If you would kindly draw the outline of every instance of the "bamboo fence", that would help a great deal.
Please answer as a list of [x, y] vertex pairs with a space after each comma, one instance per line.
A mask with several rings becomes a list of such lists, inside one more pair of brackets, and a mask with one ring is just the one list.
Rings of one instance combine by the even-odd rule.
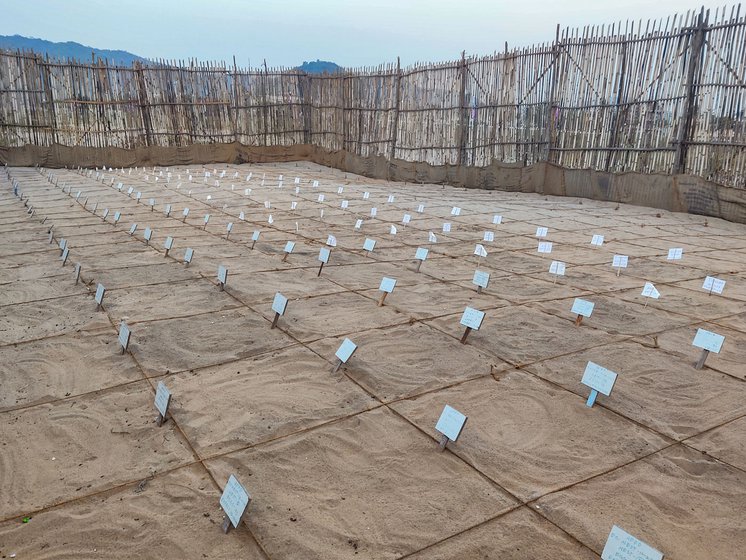
[[399, 63], [320, 76], [279, 68], [240, 69], [234, 64], [187, 61], [158, 61], [119, 68], [101, 60], [87, 62], [51, 60], [29, 52], [0, 52], [0, 147], [58, 144], [95, 147], [185, 146], [190, 144], [236, 142], [254, 146], [313, 144], [329, 150], [346, 150], [355, 154], [452, 165], [485, 166], [494, 161], [524, 164], [545, 160], [565, 167], [617, 172], [688, 173], [734, 187], [746, 189], [746, 22], [739, 5], [710, 12], [703, 9], [659, 20], [574, 29], [558, 29], [554, 41], [477, 58], [463, 55], [460, 60], [400, 67]]

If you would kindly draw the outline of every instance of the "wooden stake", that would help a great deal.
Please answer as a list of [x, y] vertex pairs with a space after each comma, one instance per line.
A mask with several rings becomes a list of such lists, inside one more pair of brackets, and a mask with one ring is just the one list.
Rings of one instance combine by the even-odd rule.
[[288, 256], [289, 253], [285, 252], [283, 258], [282, 257], [282, 262], [286, 262], [286, 260]]
[[581, 324], [583, 320], [584, 316], [580, 314], [579, 313], [576, 317], [575, 321], [574, 323], [576, 327], [579, 327]]
[[441, 438], [439, 444], [439, 452], [443, 452], [445, 449], [447, 445], [450, 440], [449, 439], [445, 434], [441, 434]]
[[156, 422], [158, 427], [161, 427], [162, 425], [165, 421], [166, 420], [164, 416], [159, 412], [157, 418], [156, 417]]
[[419, 273], [420, 272], [420, 268], [422, 264], [422, 261], [420, 260], [418, 260], [417, 265], [415, 271], [415, 272]]
[[280, 314], [276, 312], [273, 320], [271, 325], [271, 329], [273, 329], [277, 327], [278, 319], [279, 321]]
[[332, 371], [334, 373], [335, 373], [339, 370], [343, 363], [341, 359], [339, 359], [338, 362]]
[[476, 290], [478, 294], [481, 294], [482, 292], [482, 286], [477, 286], [477, 290]]
[[472, 327], [466, 327], [466, 328], [463, 335], [460, 340], [461, 343], [464, 344], [466, 343], [466, 340], [468, 336], [472, 329], [470, 328]]
[[388, 294], [388, 292], [382, 292], [382, 294], [378, 302], [378, 305], [379, 307], [384, 305], [384, 302]]
[[318, 270], [317, 277], [320, 277], [320, 275], [322, 271], [324, 264], [322, 261]]
[[703, 349], [699, 359], [695, 366], [695, 369], [700, 370], [704, 367], [705, 362], [710, 352], [706, 349]]
[[228, 515], [224, 516], [221, 528], [224, 534], [227, 534], [230, 530], [232, 528], [232, 524], [228, 516], [226, 516]]

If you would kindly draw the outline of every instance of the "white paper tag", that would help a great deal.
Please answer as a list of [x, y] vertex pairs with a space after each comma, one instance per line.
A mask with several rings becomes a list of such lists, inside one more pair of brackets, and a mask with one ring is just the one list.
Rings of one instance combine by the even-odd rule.
[[123, 322], [121, 322], [119, 331], [118, 336], [118, 340], [121, 347], [126, 351], [130, 340], [130, 335], [131, 335], [129, 327]]
[[536, 234], [534, 235], [538, 238], [545, 238], [548, 234], [548, 228], [546, 227], [537, 227]]
[[363, 224], [363, 220], [361, 219], [357, 219], [355, 225], [354, 229], [361, 229], [361, 228]]
[[370, 211], [370, 216], [372, 217], [376, 217], [377, 215], [377, 209], [376, 207], [372, 207]]
[[150, 227], [146, 227], [144, 234], [144, 239], [148, 241], [150, 241], [152, 237], [152, 231]]
[[363, 195], [363, 199], [365, 200], [369, 199], [370, 195], [370, 193], [368, 192], [364, 192]]
[[564, 276], [566, 267], [565, 263], [560, 261], [553, 261], [550, 265], [549, 272], [556, 275], [560, 276]]
[[538, 252], [541, 253], [545, 253], [547, 254], [552, 252], [552, 242], [539, 242], [538, 247]]
[[484, 271], [480, 270], [476, 270], [474, 274], [473, 280], [473, 284], [482, 288], [485, 289], [488, 287], [490, 276], [489, 272]]
[[280, 314], [280, 315], [284, 315], [287, 306], [288, 300], [285, 296], [278, 292], [273, 299], [272, 308], [273, 311]]
[[394, 195], [389, 195], [388, 198], [387, 202], [389, 203], [393, 203], [395, 202], [395, 198]]
[[461, 208], [459, 207], [453, 207], [451, 211], [451, 215], [454, 216], [459, 216], [461, 213]]
[[486, 242], [494, 242], [494, 232], [489, 231], [485, 231], [483, 237], [483, 241]]
[[455, 409], [446, 404], [436, 424], [435, 429], [440, 433], [446, 436], [451, 441], [456, 441], [458, 438], [467, 420], [467, 417]]
[[702, 288], [710, 292], [718, 294], [722, 294], [724, 288], [726, 284], [726, 281], [713, 277], [707, 276], [703, 284]]
[[374, 250], [376, 243], [377, 242], [373, 239], [367, 238], [364, 242], [363, 249], [366, 251], [370, 252]]
[[437, 236], [431, 230], [428, 235], [428, 242], [431, 243], [437, 243]]
[[595, 304], [592, 302], [578, 298], [576, 298], [571, 309], [571, 313], [576, 315], [580, 315], [587, 318], [591, 316], [594, 309]]
[[428, 255], [428, 249], [424, 248], [418, 248], [415, 255], [415, 259], [422, 261], [426, 260]]
[[325, 201], [325, 195], [323, 194], [319, 194], [318, 197], [318, 202], [321, 203]]
[[394, 225], [390, 225], [390, 234], [392, 235], [396, 235], [397, 233], [397, 229]]
[[284, 248], [284, 252], [289, 254], [293, 251], [295, 244], [296, 243], [292, 241], [288, 241], [285, 246]]
[[692, 343], [696, 347], [704, 349], [715, 353], [719, 353], [722, 347], [725, 337], [716, 333], [699, 328]]
[[227, 278], [228, 272], [226, 267], [222, 265], [219, 265], [217, 275], [218, 280], [221, 284], [225, 285], [227, 282]]
[[628, 264], [628, 256], [622, 255], [613, 255], [612, 267], [617, 268], [626, 268]]
[[449, 233], [451, 230], [451, 223], [444, 223], [442, 227], [442, 231], [445, 233]]
[[347, 338], [346, 337], [334, 355], [344, 363], [345, 363], [349, 360], [357, 348], [357, 345]]
[[340, 207], [343, 209], [347, 209], [349, 206], [349, 201], [347, 200], [342, 200], [341, 203]]
[[599, 365], [589, 361], [584, 372], [581, 383], [609, 397], [617, 377], [616, 373]]
[[165, 241], [164, 244], [164, 249], [169, 250], [171, 250], [173, 246], [173, 238], [170, 236], [168, 236]]
[[642, 296], [651, 298], [655, 299], [659, 299], [660, 295], [659, 291], [655, 287], [652, 283], [646, 282], [641, 293]]
[[474, 255], [481, 257], [486, 258], [488, 254], [484, 246], [480, 244], [476, 244], [474, 252]]
[[231, 474], [222, 495], [220, 499], [220, 505], [226, 514], [234, 528], [238, 527], [246, 508], [251, 500], [251, 497], [245, 489], [232, 474]]
[[485, 316], [485, 313], [479, 310], [470, 307], [466, 307], [461, 319], [460, 324], [473, 330], [479, 330]]
[[495, 224], [501, 224], [502, 222], [502, 216], [500, 215], [494, 215], [492, 223]]
[[335, 236], [330, 234], [327, 238], [326, 245], [332, 247], [336, 247], [337, 245], [337, 241]]
[[409, 214], [404, 214], [402, 221], [403, 224], [409, 224], [411, 221], [411, 215]]
[[387, 293], [391, 293], [394, 289], [397, 281], [393, 278], [383, 277], [379, 287], [379, 291], [382, 291]]
[[602, 246], [604, 242], [604, 235], [594, 234], [592, 237], [591, 244], [595, 246]]
[[158, 410], [162, 417], [166, 417], [168, 408], [171, 398], [171, 394], [162, 381], [159, 381], [157, 387], [154, 403], [157, 410]]
[[419, 204], [417, 208], [417, 212], [419, 213], [423, 213], [425, 208], [425, 205], [423, 204]]
[[194, 254], [194, 250], [191, 248], [187, 248], [185, 252], [184, 261], [186, 263], [191, 263]]
[[672, 248], [668, 250], [667, 260], [681, 260], [683, 256], [683, 248]]
[[606, 542], [601, 556], [602, 560], [663, 560], [664, 556], [662, 553], [636, 538], [614, 524]]
[[324, 264], [328, 263], [328, 261], [330, 257], [330, 249], [326, 247], [321, 247], [319, 255], [318, 260]]

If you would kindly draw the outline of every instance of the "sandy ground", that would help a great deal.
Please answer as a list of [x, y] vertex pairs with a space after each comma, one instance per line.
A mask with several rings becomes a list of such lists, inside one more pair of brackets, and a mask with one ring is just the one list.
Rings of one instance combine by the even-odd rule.
[[[746, 541], [746, 226], [709, 218], [585, 200], [375, 181], [307, 163], [106, 171], [103, 181], [69, 170], [54, 170], [55, 181], [33, 169], [11, 169], [27, 202], [13, 196], [8, 178], [0, 177], [0, 558], [33, 558], [479, 559], [598, 560], [612, 525], [618, 525], [674, 559], [739, 558]], [[253, 495], [241, 527], [224, 535], [218, 497], [233, 473]], [[613, 393], [587, 408], [588, 387], [579, 383], [588, 360], [619, 373]], [[435, 424], [445, 403], [470, 417], [460, 438], [439, 454]], [[721, 354], [710, 354], [704, 370], [693, 369], [701, 351], [691, 345], [698, 327], [726, 336]], [[160, 380], [173, 392], [169, 421], [157, 428], [152, 398]], [[460, 318], [466, 305], [486, 312], [484, 323], [462, 346]], [[576, 296], [595, 302], [595, 312], [577, 328], [570, 310]], [[334, 352], [345, 337], [359, 345], [356, 354], [336, 372]], [[289, 298], [287, 310], [273, 331], [271, 303], [276, 291]], [[120, 355], [116, 335], [122, 319], [133, 330], [129, 353]], [[708, 274], [727, 281], [723, 295], [709, 295], [701, 286]], [[536, 227], [547, 227], [552, 254], [537, 253]], [[337, 243], [319, 276], [318, 254], [331, 234]], [[489, 286], [478, 294], [472, 280], [476, 268], [491, 273]], [[378, 306], [382, 277], [396, 278], [396, 289]], [[648, 301], [639, 294], [646, 281], [654, 282], [662, 297]], [[618, 275], [610, 264], [614, 254], [629, 255], [629, 266]], [[556, 278], [547, 272], [552, 259], [566, 262], [566, 276]], [[92, 297], [99, 282], [107, 288], [101, 311]], [[418, 272], [414, 254], [419, 246], [431, 251]], [[217, 266], [228, 268], [227, 287], [219, 290]], [[667, 261], [668, 248], [683, 247], [683, 260]], [[58, 244], [64, 237], [71, 252], [63, 267]], [[473, 256], [476, 242], [487, 247], [487, 258]], [[606, 236], [601, 248], [589, 244], [593, 233]], [[366, 238], [377, 241], [372, 253], [362, 250]], [[74, 263], [82, 265], [81, 282], [74, 283]], [[183, 264], [186, 248], [195, 250], [192, 263]], [[297, 243], [283, 261], [287, 241]]]

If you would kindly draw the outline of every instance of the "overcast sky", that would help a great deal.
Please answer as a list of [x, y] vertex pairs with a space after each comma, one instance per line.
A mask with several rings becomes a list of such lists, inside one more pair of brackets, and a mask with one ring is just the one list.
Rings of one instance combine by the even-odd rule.
[[[235, 54], [239, 66], [258, 66], [265, 57], [269, 66], [295, 66], [306, 60], [330, 60], [347, 67], [374, 65], [401, 57], [403, 66], [419, 61], [453, 60], [463, 50], [470, 54], [486, 54], [503, 50], [506, 40], [510, 46], [523, 46], [553, 40], [557, 23], [565, 27], [613, 23], [621, 20], [659, 18], [696, 9], [704, 3], [687, 0], [620, 0], [613, 2], [598, 0], [557, 0], [553, 2], [489, 0], [300, 0], [6, 0], [0, 10], [0, 35], [24, 35], [55, 41], [73, 41], [98, 48], [125, 50], [146, 58], [228, 60]], [[704, 2], [705, 6], [714, 10], [720, 3]]]

